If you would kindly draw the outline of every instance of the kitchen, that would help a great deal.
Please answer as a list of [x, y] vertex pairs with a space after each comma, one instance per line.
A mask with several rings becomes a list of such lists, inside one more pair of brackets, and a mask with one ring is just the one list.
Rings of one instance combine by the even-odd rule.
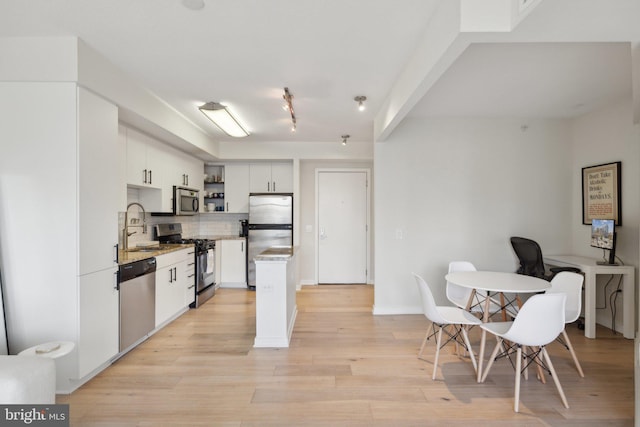
[[[9, 304], [18, 314], [8, 311], [10, 323], [16, 321], [10, 316], [25, 316], [21, 321], [30, 334], [18, 334], [10, 329], [9, 335], [21, 338], [10, 343], [10, 347], [18, 349], [49, 341], [66, 340], [76, 342], [78, 350], [62, 362], [58, 374], [59, 392], [70, 392], [109, 364], [115, 357], [133, 347], [148, 334], [165, 325], [186, 310], [193, 301], [193, 281], [160, 309], [160, 287], [156, 289], [155, 320], [147, 330], [125, 343], [118, 344], [118, 308], [117, 275], [112, 261], [118, 259], [120, 264], [157, 255], [159, 278], [163, 258], [174, 254], [164, 246], [159, 252], [150, 251], [149, 245], [158, 244], [158, 230], [165, 225], [178, 223], [182, 226], [179, 232], [183, 238], [206, 236], [215, 241], [215, 282], [217, 286], [246, 287], [246, 236], [239, 236], [247, 231], [242, 222], [248, 220], [248, 209], [245, 213], [207, 212], [190, 215], [173, 216], [173, 204], [164, 202], [172, 199], [174, 188], [184, 183], [180, 180], [165, 188], [172, 193], [167, 195], [162, 188], [154, 188], [162, 175], [157, 172], [153, 183], [146, 186], [128, 180], [124, 186], [115, 186], [120, 180], [106, 181], [100, 178], [110, 172], [103, 166], [109, 157], [132, 170], [131, 163], [139, 160], [129, 156], [118, 158], [113, 153], [132, 153], [127, 148], [130, 141], [144, 140], [148, 148], [175, 152], [171, 147], [117, 122], [115, 111], [104, 101], [80, 89], [80, 101], [87, 109], [108, 110], [111, 114], [104, 119], [117, 127], [95, 127], [92, 140], [104, 152], [92, 168], [88, 168], [88, 178], [97, 177], [86, 193], [80, 192], [80, 215], [90, 233], [81, 233], [78, 245], [71, 238], [55, 237], [59, 230], [67, 233], [69, 228], [57, 227], [49, 232], [59, 246], [40, 265], [44, 266], [55, 258], [56, 252], [64, 256], [47, 267], [69, 277], [71, 272], [65, 266], [70, 251], [77, 247], [80, 266], [79, 307], [68, 296], [77, 293], [73, 286], [58, 283], [53, 274], [56, 290], [49, 300], [34, 300], [29, 296], [37, 286], [32, 285], [29, 293], [23, 296], [9, 293]], [[186, 271], [178, 267], [180, 263], [193, 264], [195, 252], [177, 244], [176, 253], [184, 252], [187, 257], [163, 267], [172, 276], [167, 287]], [[58, 176], [56, 192], [61, 196], [53, 205], [62, 212], [59, 223], [68, 222], [66, 205], [74, 204], [75, 195], [69, 191], [66, 200], [59, 188], [65, 176]], [[203, 162], [192, 157], [193, 163], [198, 163], [199, 171], [189, 174], [190, 183], [198, 190], [205, 187], [206, 169]], [[112, 152], [103, 149], [110, 143], [107, 139], [115, 134], [114, 130], [120, 133], [115, 139], [121, 143], [121, 150]], [[61, 166], [53, 162], [40, 165], [38, 170], [43, 172], [42, 182], [46, 184], [46, 178], [52, 169]], [[35, 281], [43, 284], [38, 292], [45, 293], [54, 287], [43, 278]], [[127, 209], [114, 209], [122, 195], [126, 195]], [[79, 321], [59, 313], [79, 310]], [[23, 229], [41, 232], [32, 222], [32, 217]], [[225, 167], [219, 165], [206, 167], [215, 169], [222, 175]], [[107, 249], [97, 243], [102, 234], [107, 243]], [[103, 255], [100, 262], [95, 261], [96, 251]], [[104, 208], [107, 201], [115, 201], [108, 210]], [[79, 131], [83, 136], [86, 128], [81, 122]], [[248, 207], [249, 187], [244, 194]], [[31, 280], [30, 274], [21, 274], [27, 280]], [[192, 300], [186, 297], [190, 287]], [[75, 92], [76, 88], [69, 88], [68, 94]], [[246, 171], [250, 172], [249, 163], [245, 163]], [[80, 157], [85, 152], [81, 144]], [[76, 180], [70, 175], [69, 183]], [[85, 171], [81, 166], [81, 176]]]
[[[5, 295], [9, 346], [12, 353], [50, 341], [76, 342], [76, 349], [57, 364], [57, 390], [69, 394], [109, 365], [119, 352], [118, 248], [122, 247], [125, 212], [138, 220], [126, 233], [129, 247], [154, 240], [153, 227], [163, 223], [181, 222], [184, 237], [210, 236], [234, 238], [216, 241], [217, 283], [221, 286], [247, 287], [242, 255], [235, 257], [234, 267], [226, 268], [227, 253], [236, 254], [247, 247], [238, 238], [243, 220], [248, 220], [248, 193], [255, 191], [263, 192], [276, 176], [278, 190], [299, 194], [301, 160], [285, 156], [258, 159], [247, 155], [244, 161], [235, 156], [229, 161], [207, 161], [207, 170], [203, 158], [211, 158], [207, 151], [194, 153], [175, 145], [175, 136], [149, 128], [149, 123], [126, 108], [115, 104], [108, 98], [134, 94], [145, 104], [156, 101], [156, 113], [162, 113], [164, 105], [124, 77], [114, 83], [105, 70], [119, 76], [120, 72], [78, 39], [65, 39], [62, 46], [76, 46], [78, 58], [94, 63], [94, 78], [78, 83], [73, 76], [38, 83], [26, 82], [0, 82], [5, 137], [21, 143], [7, 146], [0, 164], [3, 174], [3, 213], [11, 218], [10, 224], [5, 221], [2, 230], [3, 282], [13, 284]], [[199, 205], [206, 206], [204, 193], [224, 193], [224, 211], [201, 212], [192, 216], [171, 217], [173, 187], [187, 185], [199, 191]], [[31, 47], [18, 40], [22, 53], [32, 51], [34, 59], [40, 57], [42, 52], [59, 48], [60, 40], [42, 39]], [[35, 262], [22, 254], [31, 253], [33, 240], [46, 245], [46, 254]], [[167, 309], [158, 327], [187, 309], [187, 304]], [[293, 197], [293, 223], [297, 224], [300, 217], [300, 197]], [[148, 213], [144, 216], [147, 233], [143, 232], [138, 206], [131, 203], [140, 203]], [[221, 182], [205, 184], [205, 175], [221, 175]], [[313, 254], [308, 251], [307, 269], [313, 271]], [[46, 71], [57, 68], [42, 67], [43, 79], [50, 79]], [[308, 175], [313, 176], [316, 163], [309, 163]], [[313, 214], [310, 210], [306, 224], [313, 224]], [[18, 65], [25, 59], [22, 55], [11, 63]], [[295, 242], [300, 231], [297, 226], [293, 236]], [[29, 179], [20, 179], [25, 171], [29, 172]], [[29, 126], [35, 118], [40, 126]], [[315, 204], [311, 197], [306, 207]], [[66, 60], [62, 55], [59, 60], [63, 65]], [[125, 97], [122, 103], [133, 102]], [[198, 137], [192, 139], [197, 147]]]

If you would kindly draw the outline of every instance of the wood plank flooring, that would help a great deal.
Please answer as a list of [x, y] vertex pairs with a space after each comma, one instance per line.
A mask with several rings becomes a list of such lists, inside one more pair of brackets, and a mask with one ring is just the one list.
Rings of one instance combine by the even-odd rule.
[[[514, 374], [506, 360], [497, 361], [485, 384], [476, 384], [471, 362], [454, 355], [449, 345], [442, 351], [437, 381], [431, 379], [434, 344], [428, 344], [423, 355], [428, 361], [417, 359], [417, 353], [428, 324], [423, 315], [372, 316], [373, 287], [364, 285], [328, 285], [303, 288], [297, 295], [298, 315], [290, 347], [286, 349], [254, 349], [255, 315], [255, 293], [240, 289], [222, 289], [202, 307], [189, 311], [122, 358], [71, 395], [58, 395], [58, 403], [70, 403], [71, 426], [461, 426], [477, 425], [512, 426], [632, 426], [634, 413], [633, 340], [627, 340], [605, 328], [598, 327], [598, 340], [588, 340], [573, 324], [567, 328], [587, 377], [579, 378], [568, 352], [557, 343], [548, 347], [571, 409], [564, 409], [550, 377], [544, 385], [532, 375], [527, 382], [522, 380], [520, 414], [513, 413]], [[477, 353], [480, 334], [478, 327], [469, 334]], [[488, 354], [494, 341], [488, 341]]]

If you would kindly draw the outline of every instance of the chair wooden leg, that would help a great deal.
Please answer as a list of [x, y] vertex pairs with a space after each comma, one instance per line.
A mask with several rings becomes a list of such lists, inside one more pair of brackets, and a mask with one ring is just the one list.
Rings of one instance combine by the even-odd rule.
[[580, 376], [584, 378], [584, 374], [570, 340], [565, 330], [562, 331], [563, 337], [568, 348], [574, 361], [576, 367]]
[[[539, 354], [533, 359], [532, 359], [536, 364], [537, 374], [537, 378], [542, 382], [540, 383], [546, 384], [546, 378], [544, 374], [544, 371], [542, 367], [542, 360], [540, 354]], [[539, 347], [535, 347], [532, 351], [538, 351]]]
[[551, 373], [553, 379], [560, 396], [565, 408], [569, 408], [569, 406], [562, 388], [554, 368], [552, 364], [549, 356], [545, 348], [543, 348], [542, 351], [545, 360]]
[[438, 331], [436, 343], [436, 350], [434, 362], [434, 366], [433, 371], [432, 380], [436, 379], [437, 368], [438, 364], [439, 354], [442, 337], [443, 328], [441, 325]]
[[421, 358], [421, 356], [423, 352], [425, 346], [427, 342], [428, 338], [430, 334], [430, 331], [428, 330], [423, 341], [418, 354], [418, 358]]
[[[523, 374], [526, 381], [528, 381], [528, 365], [526, 365], [524, 369], [524, 372], [520, 374]], [[525, 356], [527, 353], [527, 348], [528, 347], [524, 346], [524, 350]], [[522, 347], [518, 346], [519, 349]]]
[[427, 331], [418, 354], [418, 358], [421, 358], [421, 356], [428, 340], [430, 336], [435, 334], [435, 327], [433, 323], [431, 323], [430, 327]]
[[516, 364], [515, 375], [515, 384], [514, 407], [514, 411], [519, 413], [519, 404], [520, 384], [522, 360], [522, 349], [520, 345], [518, 345], [517, 348]]
[[498, 338], [498, 342], [495, 347], [490, 357], [487, 365], [482, 373], [482, 376], [480, 381], [478, 382], [484, 382], [491, 368], [497, 354], [500, 350], [502, 348], [502, 340], [500, 337], [496, 337]]
[[474, 354], [469, 340], [467, 332], [464, 326], [461, 328], [464, 341], [467, 348], [466, 349], [468, 352], [470, 356], [474, 369], [477, 375], [477, 373], [478, 369]]

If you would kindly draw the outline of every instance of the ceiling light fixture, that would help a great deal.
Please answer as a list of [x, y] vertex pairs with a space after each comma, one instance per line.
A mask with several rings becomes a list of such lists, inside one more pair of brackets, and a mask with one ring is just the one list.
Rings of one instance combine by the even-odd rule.
[[366, 107], [365, 108], [364, 102], [368, 98], [365, 96], [357, 96], [353, 99], [357, 102], [358, 102], [358, 107], [359, 111], [364, 111]]
[[247, 136], [250, 134], [231, 113], [227, 107], [217, 102], [208, 102], [199, 107], [199, 110], [227, 135], [238, 138]]
[[203, 9], [205, 5], [204, 0], [182, 0], [182, 2], [183, 6], [191, 10], [199, 10]]
[[286, 104], [283, 107], [284, 109], [289, 111], [291, 116], [292, 124], [291, 131], [296, 132], [297, 122], [292, 102], [293, 98], [293, 96], [289, 91], [288, 87], [284, 87], [284, 91], [283, 100], [284, 98]]
[[342, 140], [342, 145], [345, 146], [347, 145], [347, 139], [350, 138], [350, 135], [346, 134], [341, 136]]

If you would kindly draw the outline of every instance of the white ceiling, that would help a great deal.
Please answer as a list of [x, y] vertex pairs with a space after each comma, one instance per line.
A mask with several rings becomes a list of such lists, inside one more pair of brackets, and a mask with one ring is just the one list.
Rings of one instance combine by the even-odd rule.
[[[188, 10], [177, 0], [0, 0], [0, 36], [50, 36], [75, 35], [217, 139], [228, 139], [195, 108], [208, 100], [228, 104], [253, 134], [242, 141], [339, 141], [342, 134], [351, 134], [351, 140], [369, 141], [373, 139], [373, 118], [400, 70], [413, 50], [438, 0], [205, 0], [205, 8], [199, 11]], [[283, 108], [283, 87], [290, 89], [298, 122], [297, 133], [290, 133], [291, 118]], [[358, 95], [368, 96], [367, 111], [360, 113], [353, 98]]]
[[[205, 8], [199, 11], [188, 10], [177, 0], [0, 0], [0, 36], [77, 36], [217, 140], [229, 140], [195, 108], [208, 100], [226, 103], [244, 122], [252, 134], [243, 141], [340, 141], [340, 135], [351, 134], [351, 141], [373, 141], [373, 119], [427, 28], [429, 19], [441, 0], [205, 0]], [[623, 43], [477, 43], [470, 45], [411, 111], [409, 117], [458, 116], [573, 117], [630, 92], [630, 45]], [[284, 86], [292, 91], [298, 124], [297, 133], [290, 133], [291, 118], [282, 108]], [[367, 111], [358, 113], [355, 95], [367, 95]], [[548, 7], [557, 7], [559, 0], [553, 0]]]
[[631, 93], [631, 52], [629, 43], [478, 43], [470, 45], [413, 109], [408, 117], [504, 117], [527, 118], [567, 118], [576, 117], [598, 108]]

